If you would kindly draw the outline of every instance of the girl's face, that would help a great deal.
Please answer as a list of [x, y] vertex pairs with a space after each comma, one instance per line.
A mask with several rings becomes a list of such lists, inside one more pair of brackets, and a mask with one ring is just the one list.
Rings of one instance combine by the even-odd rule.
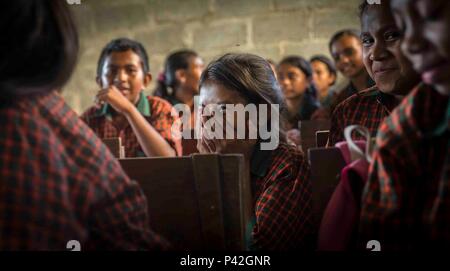
[[335, 74], [330, 73], [326, 64], [320, 61], [312, 61], [311, 64], [313, 71], [313, 80], [315, 85], [320, 93], [324, 93], [327, 92], [331, 85], [335, 82], [336, 78]]
[[278, 68], [278, 80], [284, 95], [286, 99], [294, 99], [299, 97], [304, 94], [309, 85], [309, 81], [303, 71], [295, 66], [287, 64], [281, 64]]
[[199, 57], [195, 57], [191, 57], [189, 62], [189, 66], [186, 73], [186, 79], [185, 86], [192, 90], [196, 94], [200, 93], [199, 92], [199, 84], [200, 78], [204, 68], [204, 64], [203, 60]]
[[353, 36], [348, 35], [344, 35], [333, 43], [331, 47], [331, 53], [336, 65], [337, 69], [347, 78], [352, 79], [365, 72], [365, 68], [362, 59], [362, 48], [361, 43], [359, 39]]
[[361, 39], [363, 47], [363, 60], [367, 71], [374, 80], [377, 86], [382, 92], [400, 95], [405, 95], [420, 81], [420, 77], [413, 70], [410, 63], [404, 56], [401, 51], [401, 34], [396, 25], [388, 3], [384, 2], [379, 5], [369, 5], [363, 14], [361, 20], [361, 29], [362, 27]]
[[402, 51], [412, 63], [415, 70], [420, 73], [424, 82], [433, 86], [441, 93], [445, 95], [450, 95], [450, 34], [450, 1], [446, 0], [391, 0], [391, 6], [397, 26], [403, 33]]
[[226, 105], [243, 105], [244, 108], [249, 102], [241, 95], [237, 91], [228, 89], [220, 84], [213, 82], [207, 82], [201, 86], [199, 100], [200, 107], [199, 108], [199, 116], [201, 116], [201, 137], [199, 140], [200, 145], [205, 138], [203, 131], [206, 124], [213, 116], [210, 111], [206, 110], [208, 106], [213, 111], [216, 107], [223, 117], [223, 126], [219, 127], [215, 125], [214, 129], [223, 129], [224, 135], [226, 132], [226, 124], [234, 125], [234, 135], [233, 139], [226, 139], [227, 149], [234, 150], [238, 153], [247, 148], [248, 145], [253, 146], [257, 140], [248, 138], [250, 127], [256, 127], [254, 123], [250, 123], [250, 121], [246, 115], [245, 126], [245, 139], [238, 139], [238, 122], [239, 119], [238, 114], [243, 112], [233, 111], [233, 120], [225, 119], [227, 111]]

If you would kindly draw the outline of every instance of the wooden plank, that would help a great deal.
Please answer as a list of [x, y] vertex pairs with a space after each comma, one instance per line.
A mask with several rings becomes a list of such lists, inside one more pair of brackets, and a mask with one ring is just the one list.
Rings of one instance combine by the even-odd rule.
[[197, 140], [195, 139], [184, 139], [184, 138], [180, 141], [182, 142], [183, 156], [188, 156], [195, 153], [199, 153], [198, 149], [197, 148]]
[[197, 148], [197, 139], [193, 139], [195, 138], [194, 134], [195, 136], [194, 130], [191, 130], [186, 132], [190, 134], [190, 139], [184, 138], [184, 136], [181, 140], [183, 152], [183, 156], [188, 156], [195, 153], [199, 153], [199, 152]]
[[321, 131], [317, 131], [316, 134], [316, 148], [321, 147], [325, 147], [327, 145], [329, 134], [330, 133], [329, 130], [325, 130]]
[[316, 147], [316, 132], [318, 131], [325, 130], [329, 130], [331, 125], [330, 121], [328, 120], [316, 120], [312, 121], [301, 121], [299, 122], [299, 126], [301, 141], [301, 145], [304, 152], [306, 154], [308, 153], [308, 149]]
[[[222, 165], [221, 168], [223, 184], [222, 194], [224, 205], [223, 214], [224, 214], [226, 245], [227, 248], [241, 248], [238, 250], [244, 250], [247, 244], [246, 243], [250, 236], [246, 236], [247, 232], [247, 228], [250, 224], [253, 213], [253, 203], [249, 175], [244, 174], [245, 170], [242, 156], [238, 157], [240, 162], [235, 161], [238, 158], [234, 155], [221, 155], [221, 161]], [[239, 193], [234, 192], [239, 190]]]
[[326, 207], [336, 187], [339, 182], [341, 170], [345, 167], [345, 162], [339, 149], [335, 147], [329, 148], [315, 148], [309, 149], [309, 160], [311, 167], [311, 179], [313, 203], [313, 214], [315, 225], [319, 225]]
[[202, 237], [200, 229], [201, 227], [198, 210], [198, 203], [196, 199], [196, 191], [195, 184], [192, 180], [193, 172], [191, 159], [187, 157], [181, 157], [177, 159], [165, 158], [137, 158], [123, 159], [119, 160], [124, 170], [130, 178], [137, 181], [141, 187], [148, 200], [148, 207], [150, 222], [152, 229], [167, 238], [176, 249], [182, 249], [186, 247], [194, 249], [202, 249]]
[[102, 139], [103, 143], [108, 147], [113, 155], [117, 158], [123, 158], [122, 153], [123, 152], [122, 149], [121, 138], [117, 137], [118, 138], [106, 138]]
[[177, 248], [181, 250], [245, 250], [245, 229], [242, 225], [247, 223], [241, 207], [245, 202], [251, 201], [251, 198], [243, 198], [243, 187], [249, 187], [249, 181], [243, 177], [243, 157], [239, 155], [220, 155], [214, 154], [206, 155], [196, 154], [189, 157], [163, 158], [136, 158], [119, 160], [126, 173], [133, 179], [139, 182], [148, 200], [150, 221], [151, 227], [166, 238]]
[[223, 218], [222, 194], [221, 187], [222, 185], [219, 156], [215, 155], [195, 155], [191, 158], [193, 162], [194, 176], [199, 210], [201, 229], [204, 241], [208, 250], [214, 249], [225, 250], [224, 217]]

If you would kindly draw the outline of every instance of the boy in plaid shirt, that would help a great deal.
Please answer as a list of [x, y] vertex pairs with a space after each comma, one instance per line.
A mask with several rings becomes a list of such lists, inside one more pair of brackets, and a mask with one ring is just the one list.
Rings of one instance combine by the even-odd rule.
[[172, 116], [172, 106], [166, 101], [160, 98], [151, 96], [144, 96], [143, 91], [152, 80], [147, 53], [141, 43], [125, 38], [121, 38], [110, 41], [103, 50], [98, 61], [97, 74], [97, 82], [101, 89], [96, 96], [97, 104], [88, 109], [83, 113], [82, 118], [94, 131], [101, 138], [120, 137], [125, 147], [125, 153], [126, 157], [149, 156], [172, 156], [181, 155], [181, 141], [172, 135], [172, 125], [176, 122], [176, 117]]

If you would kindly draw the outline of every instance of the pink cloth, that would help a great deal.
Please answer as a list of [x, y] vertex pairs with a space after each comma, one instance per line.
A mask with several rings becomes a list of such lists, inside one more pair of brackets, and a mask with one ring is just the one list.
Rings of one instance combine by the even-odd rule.
[[[362, 191], [367, 180], [369, 163], [365, 159], [361, 159], [351, 162], [351, 155], [346, 141], [335, 144], [340, 150], [347, 165], [341, 170], [341, 178], [328, 204], [321, 222], [318, 239], [318, 250], [327, 251], [343, 251], [355, 248], [356, 237], [358, 226]], [[365, 150], [365, 141], [354, 141], [361, 150]]]

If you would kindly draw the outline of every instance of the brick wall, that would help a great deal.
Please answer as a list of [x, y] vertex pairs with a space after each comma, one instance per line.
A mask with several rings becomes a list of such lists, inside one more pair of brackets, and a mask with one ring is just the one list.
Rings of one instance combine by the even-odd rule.
[[[360, 0], [183, 0], [81, 0], [81, 5], [71, 5], [79, 25], [81, 48], [78, 66], [69, 84], [65, 87], [64, 96], [68, 102], [77, 112], [81, 112], [91, 105], [98, 87], [95, 82], [96, 66], [100, 51], [107, 42], [116, 37], [127, 37], [139, 40], [148, 50], [152, 75], [156, 78], [168, 53], [176, 49], [189, 48], [196, 50], [207, 62], [226, 52], [249, 52], [278, 61], [285, 55], [296, 54], [306, 57], [319, 53], [328, 54], [328, 40], [335, 31], [349, 27], [358, 28], [357, 7]], [[146, 92], [151, 93], [154, 87], [153, 82]]]

